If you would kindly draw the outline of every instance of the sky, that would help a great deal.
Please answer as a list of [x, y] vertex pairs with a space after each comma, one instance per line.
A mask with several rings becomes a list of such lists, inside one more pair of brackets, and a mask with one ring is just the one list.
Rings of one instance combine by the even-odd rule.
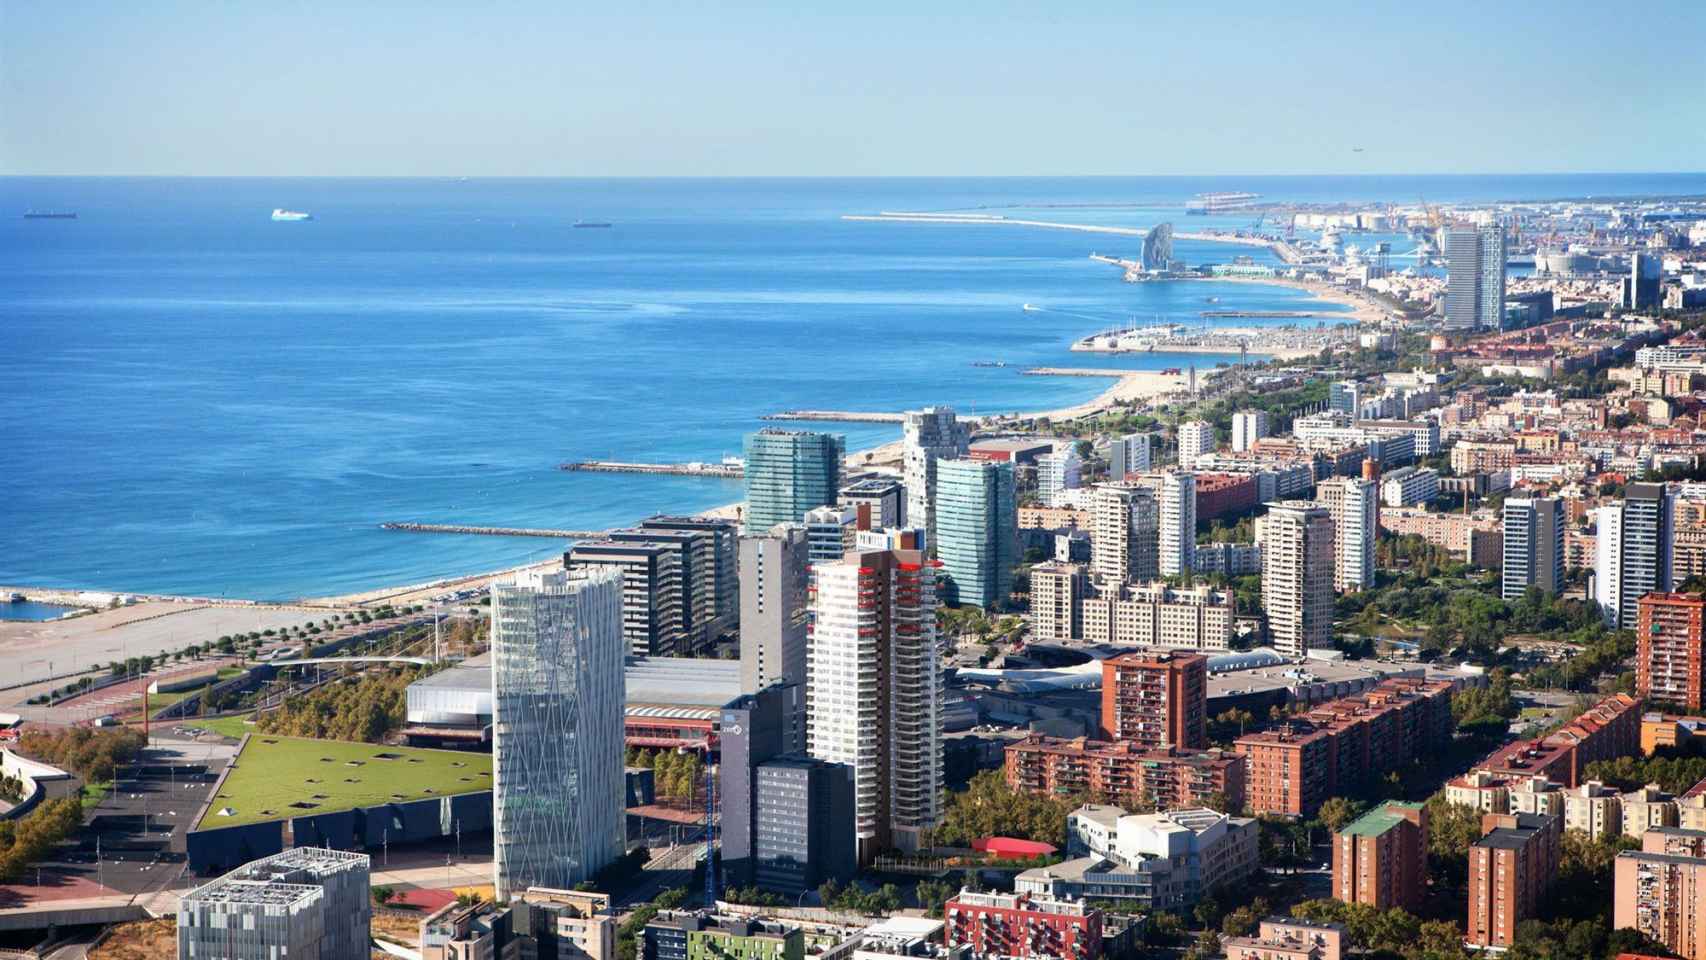
[[1657, 0], [1635, 4], [1515, 0], [1034, 3], [822, 2], [787, 3], [539, 2], [177, 2], [0, 0], [0, 174], [641, 176], [1060, 175], [1701, 171], [1706, 163], [1706, 1]]

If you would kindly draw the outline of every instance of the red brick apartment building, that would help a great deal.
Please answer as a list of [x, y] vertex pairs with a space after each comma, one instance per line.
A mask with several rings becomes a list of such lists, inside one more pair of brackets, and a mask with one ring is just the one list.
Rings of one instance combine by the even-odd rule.
[[1247, 812], [1307, 818], [1313, 815], [1327, 798], [1405, 764], [1448, 738], [1451, 730], [1450, 699], [1454, 686], [1451, 682], [1392, 678], [1361, 694], [1319, 705], [1300, 717], [1236, 740], [1235, 749], [1250, 762], [1246, 775]]
[[1533, 814], [1485, 814], [1482, 819], [1483, 837], [1470, 847], [1466, 942], [1481, 947], [1508, 947], [1514, 942], [1516, 927], [1534, 914], [1556, 874], [1559, 861], [1562, 831], [1560, 818]]
[[1134, 808], [1151, 801], [1158, 810], [1208, 805], [1218, 796], [1235, 809], [1241, 809], [1246, 797], [1245, 759], [1222, 751], [1143, 750], [1137, 743], [1094, 741], [1083, 738], [1060, 739], [1034, 735], [1005, 747], [1005, 777], [1014, 790], [1057, 796], [1084, 796], [1094, 801]]
[[1211, 519], [1252, 510], [1258, 505], [1258, 490], [1255, 476], [1220, 473], [1197, 473], [1196, 478], [1196, 508], [1198, 520]]
[[1102, 913], [1081, 900], [1069, 900], [1029, 894], [981, 893], [964, 890], [944, 903], [945, 941], [949, 947], [969, 946], [976, 957], [1057, 958], [1061, 960], [1099, 960], [1102, 954]]
[[1706, 666], [1702, 654], [1703, 623], [1706, 619], [1706, 594], [1649, 593], [1638, 600], [1637, 639], [1637, 691], [1641, 697], [1693, 711], [1701, 709]]
[[1554, 781], [1569, 789], [1580, 785], [1587, 764], [1634, 754], [1640, 749], [1641, 727], [1641, 701], [1626, 694], [1614, 694], [1604, 699], [1561, 729], [1541, 739], [1516, 741], [1495, 751], [1473, 769], [1511, 780], [1540, 777]]
[[1206, 719], [1207, 658], [1199, 654], [1161, 651], [1125, 653], [1103, 661], [1101, 735], [1106, 740], [1132, 741], [1147, 749], [1172, 748], [1199, 749], [1207, 746]]
[[1391, 801], [1366, 813], [1339, 831], [1335, 836], [1332, 859], [1333, 897], [1344, 902], [1365, 904], [1382, 911], [1398, 907], [1417, 913], [1425, 896], [1428, 823], [1427, 811], [1422, 804]]

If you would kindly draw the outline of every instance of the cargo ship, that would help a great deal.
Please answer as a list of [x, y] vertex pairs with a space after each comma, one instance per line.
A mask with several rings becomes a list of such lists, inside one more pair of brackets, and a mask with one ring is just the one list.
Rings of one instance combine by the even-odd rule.
[[1204, 215], [1241, 209], [1251, 206], [1260, 198], [1260, 194], [1243, 192], [1215, 192], [1199, 194], [1186, 203], [1186, 213], [1190, 215]]
[[308, 221], [313, 219], [312, 214], [280, 208], [276, 208], [272, 211], [271, 220], [279, 222], [289, 222]]
[[63, 219], [74, 220], [78, 218], [78, 214], [74, 212], [46, 211], [27, 211], [23, 213], [23, 219]]
[[609, 228], [613, 225], [609, 222], [577, 220], [572, 226], [575, 228]]

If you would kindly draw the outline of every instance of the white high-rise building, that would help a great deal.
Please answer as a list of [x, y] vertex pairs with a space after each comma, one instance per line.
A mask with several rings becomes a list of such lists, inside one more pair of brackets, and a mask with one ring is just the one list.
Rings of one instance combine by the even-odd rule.
[[1145, 472], [1151, 468], [1152, 457], [1151, 446], [1151, 435], [1146, 433], [1135, 433], [1113, 439], [1109, 446], [1109, 480], [1116, 482], [1127, 480], [1133, 474]]
[[1160, 517], [1158, 569], [1162, 577], [1192, 572], [1194, 568], [1197, 517], [1195, 474], [1181, 471], [1173, 471], [1160, 475], [1158, 482]]
[[1529, 587], [1536, 587], [1548, 594], [1557, 594], [1564, 586], [1563, 556], [1565, 524], [1561, 501], [1550, 498], [1509, 498], [1503, 506], [1502, 598], [1508, 600], [1520, 599]]
[[1263, 606], [1267, 616], [1271, 645], [1283, 656], [1301, 659], [1309, 649], [1330, 646], [1333, 613], [1334, 547], [1334, 525], [1328, 508], [1310, 501], [1279, 501], [1268, 504], [1268, 512], [1256, 520], [1256, 538], [1263, 552]]
[[498, 902], [534, 886], [569, 890], [621, 856], [625, 832], [624, 731], [624, 643], [622, 625], [622, 574], [614, 569], [595, 568], [575, 579], [562, 572], [522, 571], [512, 583], [495, 583], [491, 589], [491, 607], [494, 881]]
[[1094, 488], [1092, 496], [1092, 571], [1098, 581], [1114, 585], [1155, 580], [1159, 574], [1158, 562], [1160, 518], [1159, 506], [1153, 491], [1137, 484], [1103, 484]]
[[1671, 590], [1673, 566], [1674, 502], [1664, 483], [1627, 483], [1624, 501], [1597, 509], [1595, 595], [1609, 623], [1629, 629], [1635, 626], [1639, 599], [1647, 593]]
[[1327, 507], [1334, 524], [1334, 588], [1340, 592], [1366, 589], [1375, 585], [1375, 546], [1378, 527], [1378, 485], [1371, 479], [1343, 477], [1335, 477], [1320, 482], [1317, 486], [1317, 500]]
[[935, 491], [935, 462], [940, 459], [953, 459], [965, 456], [969, 452], [970, 426], [959, 422], [952, 407], [933, 407], [917, 411], [908, 411], [903, 422], [903, 478], [906, 488], [906, 510], [897, 523], [925, 529], [928, 543], [934, 543], [936, 534], [934, 509]]
[[1232, 431], [1231, 442], [1233, 452], [1242, 452], [1251, 448], [1257, 441], [1270, 435], [1270, 421], [1267, 411], [1253, 409], [1234, 413], [1232, 420]]
[[919, 850], [923, 832], [939, 824], [942, 818], [944, 681], [937, 641], [936, 566], [918, 551], [887, 550], [849, 553], [844, 559], [813, 566], [814, 594], [807, 669], [808, 750], [814, 758], [851, 766], [854, 778], [854, 829], [859, 862], [867, 865], [884, 849]]
[[1215, 431], [1212, 424], [1202, 421], [1188, 421], [1181, 424], [1178, 429], [1178, 465], [1183, 469], [1191, 469], [1199, 456], [1214, 452], [1216, 445]]
[[1037, 457], [1037, 476], [1038, 500], [1045, 506], [1063, 506], [1063, 491], [1079, 489], [1082, 465], [1075, 450], [1070, 447], [1061, 451]]

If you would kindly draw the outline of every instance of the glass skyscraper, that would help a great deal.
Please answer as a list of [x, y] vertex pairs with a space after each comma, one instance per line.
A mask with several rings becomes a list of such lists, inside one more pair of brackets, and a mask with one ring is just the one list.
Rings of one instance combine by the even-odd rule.
[[942, 566], [944, 599], [951, 603], [988, 607], [1007, 599], [1011, 591], [1013, 571], [1018, 559], [1015, 485], [1012, 464], [969, 460], [939, 460], [936, 465], [937, 540], [933, 543]]
[[780, 523], [800, 523], [807, 512], [815, 508], [836, 503], [846, 442], [842, 436], [820, 433], [765, 429], [747, 436], [744, 449], [744, 471], [746, 494], [745, 533], [761, 535]]
[[494, 880], [498, 902], [534, 886], [567, 889], [587, 879], [621, 855], [624, 835], [624, 644], [622, 626], [622, 575], [615, 569], [596, 569], [577, 579], [561, 572], [524, 571], [512, 582], [492, 585], [492, 632]]

